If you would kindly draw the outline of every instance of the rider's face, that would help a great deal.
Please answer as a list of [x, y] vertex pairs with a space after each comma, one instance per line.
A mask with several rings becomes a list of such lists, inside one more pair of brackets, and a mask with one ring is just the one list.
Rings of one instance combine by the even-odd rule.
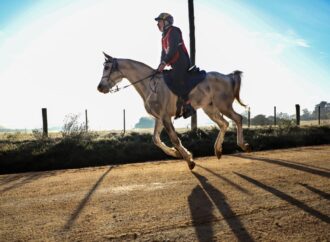
[[161, 32], [165, 31], [164, 30], [164, 21], [163, 20], [159, 20], [157, 24], [158, 27]]

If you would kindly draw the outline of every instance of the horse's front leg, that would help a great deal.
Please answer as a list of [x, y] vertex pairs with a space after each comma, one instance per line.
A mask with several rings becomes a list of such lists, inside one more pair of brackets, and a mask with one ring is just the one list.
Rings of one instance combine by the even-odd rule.
[[167, 146], [161, 141], [160, 136], [163, 126], [162, 122], [160, 119], [156, 119], [155, 122], [154, 132], [153, 136], [153, 140], [154, 144], [160, 148], [168, 155], [178, 158], [182, 158], [182, 155], [174, 148], [173, 147], [171, 148]]
[[167, 117], [162, 119], [163, 124], [169, 136], [171, 141], [175, 148], [187, 162], [190, 169], [191, 170], [194, 168], [195, 164], [193, 160], [192, 154], [182, 145], [180, 140], [177, 135], [174, 128], [170, 117]]

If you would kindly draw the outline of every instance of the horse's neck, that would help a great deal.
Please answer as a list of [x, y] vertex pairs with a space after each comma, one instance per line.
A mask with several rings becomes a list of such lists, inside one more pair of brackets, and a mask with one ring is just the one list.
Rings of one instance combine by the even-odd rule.
[[[140, 62], [134, 61], [135, 60], [123, 59], [118, 59], [119, 67], [119, 69], [127, 80], [132, 84], [144, 100], [146, 99], [150, 92], [150, 88], [148, 84], [150, 79], [145, 77], [147, 77], [152, 74], [155, 70], [148, 66]], [[145, 80], [141, 80], [145, 78], [146, 78]]]

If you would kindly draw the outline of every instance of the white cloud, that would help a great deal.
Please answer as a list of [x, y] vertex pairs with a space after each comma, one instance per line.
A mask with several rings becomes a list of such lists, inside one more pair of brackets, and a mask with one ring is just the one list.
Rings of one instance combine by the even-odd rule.
[[311, 47], [307, 42], [306, 40], [302, 39], [295, 39], [296, 45], [298, 45], [298, 46], [307, 48]]
[[281, 54], [285, 51], [295, 47], [309, 48], [311, 47], [307, 40], [304, 39], [298, 36], [291, 30], [289, 31], [288, 31], [284, 34], [276, 32], [269, 32], [263, 35], [259, 35], [260, 38], [264, 38], [266, 42], [268, 42], [270, 46], [269, 46], [271, 51], [275, 54]]

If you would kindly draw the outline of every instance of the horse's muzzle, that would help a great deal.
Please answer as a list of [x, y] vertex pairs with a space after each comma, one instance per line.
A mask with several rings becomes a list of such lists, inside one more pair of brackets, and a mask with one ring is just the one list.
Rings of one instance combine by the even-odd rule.
[[109, 88], [107, 87], [106, 87], [100, 83], [97, 88], [98, 91], [105, 94], [109, 92]]

